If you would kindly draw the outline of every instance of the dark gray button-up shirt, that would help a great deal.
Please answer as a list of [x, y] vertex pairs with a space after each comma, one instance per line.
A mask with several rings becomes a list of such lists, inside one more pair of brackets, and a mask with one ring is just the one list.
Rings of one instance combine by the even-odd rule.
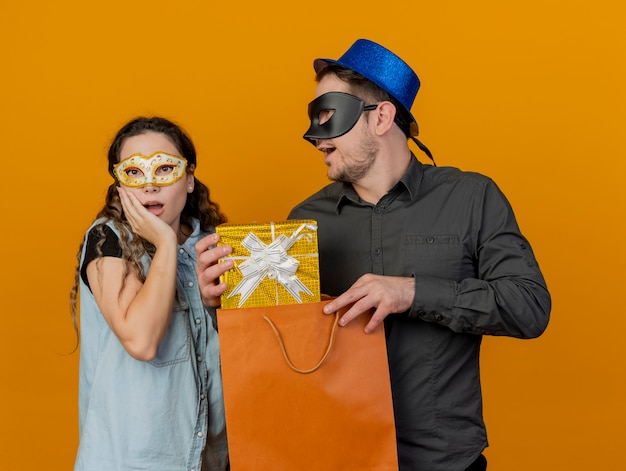
[[321, 292], [333, 296], [344, 293], [362, 274], [415, 277], [415, 299], [410, 311], [388, 316], [385, 324], [396, 424], [400, 471], [456, 471], [465, 469], [488, 444], [483, 420], [479, 370], [479, 352], [482, 335], [503, 335], [529, 339], [540, 335], [547, 326], [551, 304], [550, 296], [529, 243], [521, 234], [509, 203], [493, 181], [485, 176], [448, 167], [424, 166], [413, 157], [405, 176], [375, 205], [362, 201], [349, 184], [332, 183], [294, 208], [289, 219], [314, 219], [318, 222]]

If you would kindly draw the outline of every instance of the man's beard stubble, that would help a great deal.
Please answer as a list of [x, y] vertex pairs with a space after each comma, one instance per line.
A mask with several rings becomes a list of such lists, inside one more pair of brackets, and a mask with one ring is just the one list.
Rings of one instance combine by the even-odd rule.
[[379, 150], [378, 146], [370, 136], [366, 135], [356, 151], [347, 153], [342, 161], [343, 166], [338, 169], [336, 175], [328, 175], [331, 180], [348, 183], [354, 183], [359, 181], [369, 173], [375, 162]]

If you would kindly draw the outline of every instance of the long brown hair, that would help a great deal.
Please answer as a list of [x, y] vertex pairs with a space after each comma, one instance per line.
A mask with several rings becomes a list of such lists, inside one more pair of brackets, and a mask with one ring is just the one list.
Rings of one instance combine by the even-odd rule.
[[[106, 221], [111, 221], [120, 233], [119, 242], [122, 254], [121, 258], [134, 267], [141, 280], [145, 282], [144, 269], [141, 260], [146, 253], [151, 255], [155, 252], [152, 244], [137, 235], [131, 237], [131, 228], [122, 210], [113, 168], [119, 160], [121, 148], [128, 138], [151, 132], [160, 133], [170, 140], [188, 163], [188, 172], [193, 172], [197, 164], [197, 159], [195, 147], [191, 139], [180, 126], [167, 119], [160, 117], [138, 117], [128, 122], [118, 131], [109, 148], [108, 155], [108, 170], [113, 180], [107, 191], [103, 208], [96, 214], [96, 218], [105, 220], [93, 228], [99, 235], [99, 243], [95, 246], [98, 258], [102, 257], [102, 246], [105, 240], [104, 227]], [[190, 226], [193, 219], [199, 219], [201, 230], [208, 231], [227, 220], [225, 215], [221, 212], [218, 204], [210, 199], [210, 189], [194, 176], [193, 192], [187, 195], [186, 203], [181, 214], [181, 225]], [[74, 283], [70, 293], [70, 307], [72, 319], [77, 338], [76, 348], [79, 342], [79, 334], [77, 309], [80, 280], [80, 262], [84, 241], [80, 245], [77, 255], [77, 264]], [[129, 271], [125, 270], [124, 279], [129, 275]]]

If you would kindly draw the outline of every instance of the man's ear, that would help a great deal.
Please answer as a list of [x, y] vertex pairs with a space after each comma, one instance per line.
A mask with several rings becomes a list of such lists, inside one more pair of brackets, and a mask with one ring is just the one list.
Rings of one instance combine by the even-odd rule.
[[384, 101], [380, 103], [375, 111], [376, 113], [376, 131], [380, 136], [386, 133], [393, 127], [396, 114], [396, 108], [390, 101]]

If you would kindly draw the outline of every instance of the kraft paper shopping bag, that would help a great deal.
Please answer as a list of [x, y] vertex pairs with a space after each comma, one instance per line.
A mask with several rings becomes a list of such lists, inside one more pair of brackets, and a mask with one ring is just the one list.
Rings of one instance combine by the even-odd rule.
[[232, 471], [347, 471], [358, 470], [389, 471], [398, 469], [394, 421], [384, 331], [381, 325], [372, 335], [362, 332], [370, 316], [364, 315], [343, 327], [336, 325], [337, 315], [323, 315], [322, 306], [329, 301], [294, 305], [218, 310], [218, 321], [228, 439]]

